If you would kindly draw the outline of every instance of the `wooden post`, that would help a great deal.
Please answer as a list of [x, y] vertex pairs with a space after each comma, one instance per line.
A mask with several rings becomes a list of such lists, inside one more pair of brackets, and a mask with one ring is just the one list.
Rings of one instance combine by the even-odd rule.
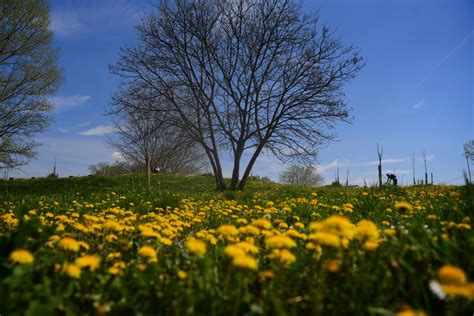
[[426, 154], [425, 150], [423, 150], [422, 155], [424, 161], [425, 173], [425, 185], [428, 185], [428, 176], [427, 167]]

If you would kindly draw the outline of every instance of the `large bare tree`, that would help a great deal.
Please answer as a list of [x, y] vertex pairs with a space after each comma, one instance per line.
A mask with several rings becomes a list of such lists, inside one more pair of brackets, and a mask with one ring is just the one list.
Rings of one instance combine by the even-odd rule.
[[[218, 189], [227, 189], [223, 175], [221, 154], [225, 150], [231, 150], [233, 161], [230, 189], [243, 189], [257, 159], [262, 152], [270, 151], [284, 161], [298, 159], [309, 161], [315, 157], [319, 147], [335, 137], [331, 130], [337, 121], [348, 121], [348, 111], [342, 90], [343, 84], [356, 76], [362, 65], [361, 59], [353, 47], [346, 47], [332, 34], [327, 26], [318, 27], [318, 16], [314, 14], [303, 15], [300, 1], [286, 0], [178, 0], [159, 2], [154, 13], [145, 18], [137, 28], [141, 42], [136, 46], [122, 49], [119, 61], [111, 67], [112, 72], [122, 77], [121, 87], [141, 86], [152, 92], [153, 98], [167, 101], [154, 103], [156, 113], [167, 111], [169, 119], [182, 128], [203, 147], [212, 167]], [[136, 89], [136, 97], [140, 98], [140, 89]], [[246, 164], [242, 165], [243, 156]]]
[[37, 144], [33, 138], [36, 133], [43, 131], [50, 121], [47, 114], [52, 109], [52, 105], [46, 98], [56, 91], [61, 81], [61, 75], [57, 65], [57, 50], [51, 46], [52, 34], [49, 29], [49, 8], [45, 0], [1, 0], [0, 5], [0, 168], [14, 168], [26, 163], [34, 155]]

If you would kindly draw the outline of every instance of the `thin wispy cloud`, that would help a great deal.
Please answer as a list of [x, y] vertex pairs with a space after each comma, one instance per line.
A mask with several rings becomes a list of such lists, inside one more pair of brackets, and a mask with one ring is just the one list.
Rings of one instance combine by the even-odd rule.
[[[377, 165], [379, 163], [378, 161], [358, 162], [340, 161], [336, 159], [326, 164], [320, 164], [316, 166], [317, 170], [321, 172], [325, 172], [325, 171], [339, 167], [340, 169], [344, 168], [353, 167], [360, 167]], [[393, 164], [406, 162], [410, 160], [411, 159], [407, 157], [405, 158], [392, 158], [384, 159], [382, 160], [382, 164]]]
[[83, 136], [100, 136], [110, 134], [116, 132], [117, 130], [114, 126], [110, 125], [100, 125], [98, 126], [81, 132], [77, 134]]
[[63, 11], [59, 12], [54, 10], [51, 15], [51, 22], [50, 29], [55, 35], [63, 37], [74, 37], [78, 36], [82, 34], [87, 30], [86, 26], [82, 23], [77, 15], [72, 12]]
[[474, 30], [471, 30], [452, 50], [440, 60], [426, 76], [416, 85], [416, 88], [420, 87], [442, 64], [450, 57], [454, 54], [457, 49], [463, 45], [465, 41], [466, 41], [474, 34]]
[[140, 16], [140, 9], [125, 2], [111, 1], [103, 1], [99, 2], [95, 2], [91, 5], [82, 5], [76, 4], [73, 6], [61, 6], [53, 8], [51, 15], [51, 23], [50, 30], [58, 36], [68, 38], [74, 38], [86, 36], [92, 33], [112, 31], [117, 31], [118, 28], [129, 28], [138, 23]]
[[425, 104], [424, 100], [422, 100], [418, 102], [413, 105], [413, 109], [417, 109], [425, 105]]
[[83, 128], [90, 125], [91, 123], [91, 121], [86, 121], [88, 122], [81, 123], [73, 126], [65, 127], [58, 127], [57, 130], [61, 133], [69, 133], [77, 130], [81, 128]]
[[78, 94], [80, 95], [62, 96], [55, 96], [50, 99], [53, 104], [54, 104], [56, 112], [60, 112], [76, 107], [83, 105], [91, 99], [91, 96], [86, 95], [82, 95]]

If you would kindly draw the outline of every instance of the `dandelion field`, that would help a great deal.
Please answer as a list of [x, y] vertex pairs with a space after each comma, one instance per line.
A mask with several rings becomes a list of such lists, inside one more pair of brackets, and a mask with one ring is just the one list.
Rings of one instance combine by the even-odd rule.
[[53, 179], [54, 183], [42, 183], [46, 180], [13, 181], [7, 194], [0, 194], [0, 314], [5, 315], [84, 315], [88, 314], [135, 315], [223, 315], [471, 315], [474, 310], [474, 248], [472, 188], [435, 186], [378, 189], [334, 187], [321, 188], [295, 187], [252, 181], [245, 192], [216, 192], [212, 190], [212, 177], [161, 176], [163, 192], [145, 192], [139, 178], [125, 176], [113, 179], [97, 178]]

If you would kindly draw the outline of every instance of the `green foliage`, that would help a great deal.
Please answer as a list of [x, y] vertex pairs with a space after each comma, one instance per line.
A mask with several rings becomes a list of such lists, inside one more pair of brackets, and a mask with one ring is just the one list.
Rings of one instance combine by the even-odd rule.
[[48, 4], [43, 0], [1, 0], [0, 5], [0, 163], [0, 168], [5, 169], [15, 168], [25, 163], [35, 155], [35, 148], [37, 144], [33, 138], [35, 134], [41, 132], [48, 126], [50, 118], [47, 114], [52, 110], [53, 104], [48, 98], [56, 92], [62, 80], [62, 76], [57, 64], [58, 52], [52, 45], [52, 33], [49, 28], [50, 24]]

